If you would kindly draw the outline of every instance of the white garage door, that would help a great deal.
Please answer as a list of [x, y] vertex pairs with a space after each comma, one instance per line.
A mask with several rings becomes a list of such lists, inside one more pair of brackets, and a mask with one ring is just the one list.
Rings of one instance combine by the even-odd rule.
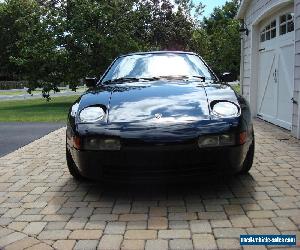
[[263, 23], [262, 23], [260, 31], [259, 60], [258, 90], [257, 107], [259, 117], [270, 122], [285, 128], [291, 130], [292, 118], [292, 107], [294, 58], [294, 15], [292, 10], [279, 13]]

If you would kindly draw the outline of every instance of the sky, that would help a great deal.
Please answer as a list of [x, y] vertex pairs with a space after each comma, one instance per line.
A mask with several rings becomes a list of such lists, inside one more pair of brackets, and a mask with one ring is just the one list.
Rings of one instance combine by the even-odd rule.
[[225, 4], [226, 0], [192, 0], [195, 2], [193, 3], [201, 2], [206, 6], [204, 10], [204, 16], [208, 16], [212, 13], [214, 8], [218, 6], [221, 6]]

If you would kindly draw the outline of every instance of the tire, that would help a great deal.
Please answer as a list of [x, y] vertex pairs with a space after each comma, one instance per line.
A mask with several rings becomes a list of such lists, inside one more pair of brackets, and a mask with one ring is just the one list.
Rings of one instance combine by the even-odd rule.
[[253, 137], [253, 141], [249, 148], [247, 155], [242, 166], [242, 169], [237, 173], [241, 175], [247, 174], [250, 170], [253, 164], [255, 148], [255, 141]]
[[66, 155], [67, 165], [70, 173], [75, 179], [79, 180], [83, 180], [83, 176], [80, 173], [77, 167], [72, 158], [71, 154], [67, 148], [66, 149]]

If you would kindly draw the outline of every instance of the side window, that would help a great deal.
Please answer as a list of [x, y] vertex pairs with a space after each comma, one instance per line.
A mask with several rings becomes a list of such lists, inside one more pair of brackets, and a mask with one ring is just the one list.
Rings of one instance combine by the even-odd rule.
[[276, 29], [276, 20], [273, 20], [273, 21], [267, 24], [261, 32], [260, 35], [260, 42], [264, 42], [265, 41], [270, 40], [276, 37], [277, 34]]
[[280, 26], [279, 31], [280, 35], [283, 35], [290, 32], [294, 31], [294, 13], [290, 13], [280, 16]]

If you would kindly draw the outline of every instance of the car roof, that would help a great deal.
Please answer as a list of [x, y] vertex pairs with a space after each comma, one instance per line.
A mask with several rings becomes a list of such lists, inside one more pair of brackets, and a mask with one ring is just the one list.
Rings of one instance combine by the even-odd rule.
[[197, 55], [197, 54], [193, 52], [179, 51], [149, 51], [145, 52], [137, 52], [125, 54], [120, 56], [121, 57], [133, 55], [137, 55], [154, 54], [170, 54], [168, 53], [177, 54], [186, 54]]

